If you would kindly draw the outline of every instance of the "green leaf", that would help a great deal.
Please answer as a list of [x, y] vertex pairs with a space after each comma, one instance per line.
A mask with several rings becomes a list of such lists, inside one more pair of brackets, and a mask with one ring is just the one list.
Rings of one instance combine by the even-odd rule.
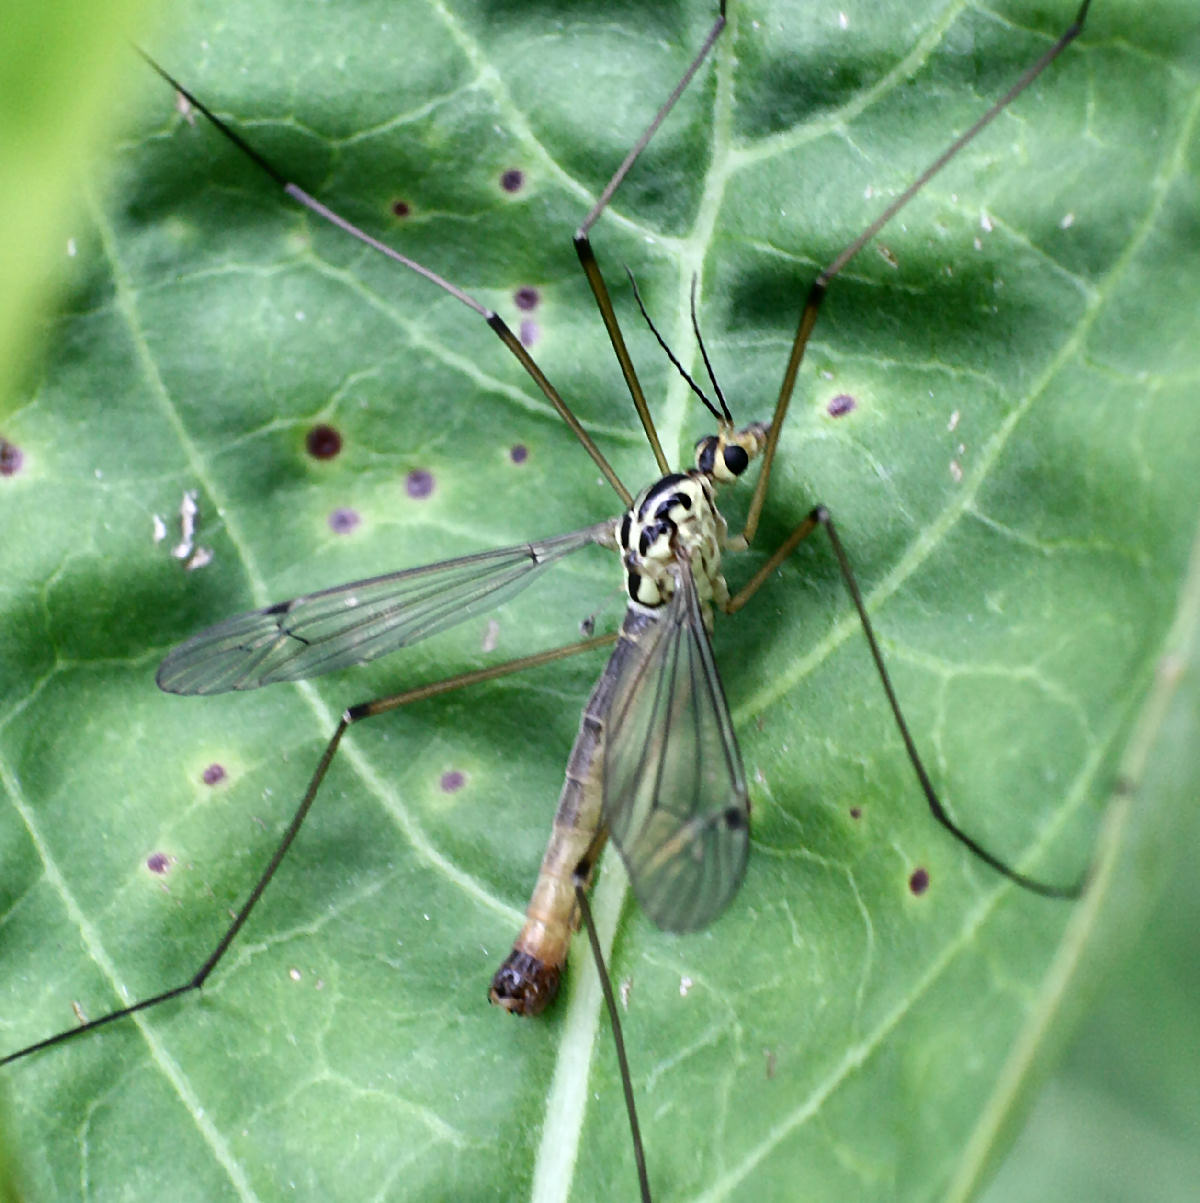
[[[586, 525], [618, 509], [611, 491], [516, 363], [470, 310], [297, 211], [130, 55], [139, 101], [73, 265], [70, 295], [47, 333], [48, 363], [0, 429], [25, 454], [21, 473], [0, 480], [5, 519], [0, 728], [0, 1034], [8, 1050], [157, 990], [193, 974], [256, 877], [346, 704], [575, 638], [585, 615], [611, 628], [620, 610], [612, 559], [587, 552], [496, 614], [369, 669], [243, 695], [188, 700], [158, 693], [153, 669], [172, 644], [232, 613], [344, 580]], [[964, 827], [1032, 874], [1069, 882], [1092, 858], [1105, 801], [1142, 728], [1195, 537], [1197, 194], [1197, 35], [1189, 6], [1100, 4], [1084, 37], [857, 258], [832, 288], [800, 380], [756, 549], [727, 566], [740, 583], [818, 499], [835, 512], [929, 770]], [[572, 660], [375, 719], [349, 736], [304, 830], [256, 914], [202, 993], [10, 1067], [15, 1155], [37, 1198], [631, 1198], [634, 1173], [609, 1036], [584, 949], [576, 948], [564, 997], [544, 1020], [513, 1022], [485, 1004], [487, 984], [517, 928], [595, 661]], [[1169, 856], [1135, 858], [1078, 908], [1019, 892], [954, 842], [926, 811], [827, 546], [814, 537], [714, 639], [751, 784], [754, 827], [748, 880], [727, 914], [701, 936], [668, 937], [638, 914], [610, 857], [600, 883], [656, 1198], [932, 1198], [994, 1159], [1018, 1098], [1043, 1074], [1064, 999], [1081, 1006], [1094, 974], [1078, 951], [1110, 938], [1098, 915], [1116, 878], [1144, 907], [1167, 872]], [[594, 197], [702, 40], [711, 8], [579, 3], [309, 8], [192, 3], [151, 50], [299, 183], [533, 333], [533, 354], [634, 489], [654, 472], [569, 241]], [[768, 417], [808, 281], [1054, 39], [1071, 15], [1015, 2], [992, 14], [950, 5], [745, 5], [593, 234], [669, 454], [682, 461], [707, 422], [639, 323], [620, 267], [630, 266], [664, 335], [692, 363], [687, 294], [698, 273], [705, 338], [737, 418]], [[187, 572], [170, 554], [184, 491], [197, 491], [206, 565]], [[1177, 798], [1196, 786], [1186, 724], [1162, 724]], [[1135, 808], [1169, 848], [1180, 808], [1148, 783]], [[341, 432], [340, 455], [313, 459], [305, 435], [321, 422]], [[1124, 827], [1115, 826], [1106, 864], [1121, 864]]]
[[[1200, 1156], [1195, 1136], [1195, 1118], [1200, 1102], [1197, 1062], [1196, 1002], [1200, 975], [1200, 900], [1191, 857], [1180, 858], [1174, 878], [1146, 925], [1146, 935], [1120, 964], [1037, 1102], [1020, 1137], [984, 1198], [990, 1203], [1036, 1199], [1078, 1199], [1123, 1201], [1136, 1198], [1185, 1199], [1191, 1193]], [[1194, 733], [1198, 708], [1194, 671], [1178, 717]], [[1186, 851], [1196, 846], [1194, 795], [1181, 801], [1193, 818], [1193, 833], [1181, 832], [1178, 845]], [[1127, 902], [1116, 889], [1110, 893], [1117, 908]], [[1167, 850], [1152, 845], [1142, 854], [1161, 855]]]

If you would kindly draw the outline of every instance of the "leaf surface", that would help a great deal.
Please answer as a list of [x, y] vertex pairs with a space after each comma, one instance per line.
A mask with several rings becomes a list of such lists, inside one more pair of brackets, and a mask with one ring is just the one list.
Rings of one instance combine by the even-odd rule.
[[[450, 296], [368, 254], [288, 203], [130, 56], [139, 92], [32, 390], [3, 416], [0, 432], [25, 451], [22, 472], [0, 481], [5, 520], [0, 725], [0, 1030], [7, 1050], [151, 992], [192, 974], [265, 862], [342, 708], [366, 698], [575, 639], [583, 617], [616, 624], [618, 567], [599, 549], [579, 554], [496, 614], [362, 670], [233, 697], [171, 698], [153, 688], [154, 668], [172, 645], [230, 614], [359, 577], [582, 527], [620, 508], [596, 469], [484, 323]], [[1176, 615], [1197, 516], [1197, 29], [1187, 4], [1109, 5], [1043, 80], [924, 192], [834, 284], [800, 380], [757, 548], [727, 565], [736, 586], [818, 499], [835, 513], [931, 774], [964, 827], [1026, 871], [1068, 882], [1084, 867]], [[580, 659], [411, 707], [353, 731], [284, 870], [204, 993], [10, 1068], [16, 1157], [37, 1198], [631, 1198], [635, 1181], [609, 1037], [581, 946], [563, 999], [544, 1021], [515, 1023], [485, 1005], [486, 985], [520, 922], [581, 706], [600, 663]], [[752, 858], [742, 894], [707, 933], [668, 937], [637, 913], [609, 856], [597, 900], [610, 932], [656, 1199], [940, 1198], [993, 1113], [1014, 1045], [1049, 1024], [1065, 993], [1046, 986], [1075, 910], [1016, 891], [952, 841], [926, 813], [827, 546], [814, 539], [713, 639], [751, 787]], [[149, 49], [307, 189], [504, 314], [634, 490], [654, 471], [569, 242], [584, 212], [703, 38], [710, 8], [580, 3], [560, 4], [188, 5]], [[698, 274], [705, 336], [738, 420], [769, 417], [803, 295], [813, 275], [1039, 54], [1071, 16], [1037, 6], [849, 5], [747, 3], [593, 235], [669, 454], [682, 461], [707, 422], [638, 322], [621, 265], [632, 267], [655, 320], [689, 363], [687, 295]], [[188, 573], [170, 554], [189, 489], [211, 562]], [[1128, 866], [1136, 897], [1150, 898], [1166, 867], [1148, 856]], [[306, 440], [322, 424], [342, 436], [339, 455], [316, 459]], [[1179, 753], [1175, 787], [1195, 785], [1197, 757]], [[1168, 833], [1173, 812], [1138, 798]]]

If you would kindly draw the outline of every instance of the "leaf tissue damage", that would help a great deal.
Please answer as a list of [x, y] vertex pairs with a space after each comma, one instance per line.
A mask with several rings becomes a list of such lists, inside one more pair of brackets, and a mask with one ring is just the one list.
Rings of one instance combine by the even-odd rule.
[[[376, 693], [571, 640], [586, 615], [611, 628], [615, 565], [597, 553], [470, 630], [352, 675], [240, 697], [181, 701], [152, 687], [165, 650], [220, 617], [344, 580], [582, 526], [614, 508], [606, 486], [492, 335], [459, 305], [313, 226], [147, 77], [63, 306], [36, 389], [3, 420], [6, 518], [1, 789], [0, 993], [6, 1048], [187, 975], [252, 880], [342, 708]], [[1028, 868], [1067, 877], [1089, 858], [1101, 804], [1171, 622], [1196, 515], [1194, 289], [1196, 32], [1186, 4], [1158, 4], [1153, 22], [1110, 2], [1050, 75], [885, 233], [830, 294], [793, 409], [760, 543], [768, 548], [818, 499], [837, 515], [920, 744], [958, 820]], [[394, 1198], [596, 1197], [628, 1190], [631, 1168], [611, 1049], [577, 948], [565, 999], [544, 1023], [508, 1023], [483, 1001], [531, 883], [578, 713], [599, 664], [568, 663], [379, 720], [356, 738], [231, 963], [193, 1000], [13, 1068], [13, 1143], [32, 1198], [161, 1197], [163, 1170], [197, 1198]], [[1018, 1034], [1048, 1018], [1038, 987], [1073, 912], [1017, 893], [972, 860], [928, 819], [826, 548], [813, 545], [714, 636], [754, 805], [750, 869], [740, 898], [709, 933], [666, 937], [601, 884], [656, 1189], [662, 1197], [850, 1198], [939, 1196], [956, 1173]], [[191, 4], [149, 48], [309, 189], [517, 321], [535, 296], [537, 358], [630, 483], [653, 471], [569, 243], [592, 198], [704, 35], [709, 6], [646, 12], [630, 27], [606, 9], [394, 5], [332, 16]], [[1067, 23], [1070, 13], [762, 4], [734, 4], [728, 36], [593, 236], [669, 451], [680, 459], [707, 425], [638, 322], [620, 267], [627, 263], [670, 342], [690, 357], [686, 294], [699, 274], [702, 325], [738, 421], [768, 416], [807, 281]], [[205, 566], [183, 574], [149, 532], [196, 488]], [[728, 571], [739, 582], [762, 560], [756, 551]]]

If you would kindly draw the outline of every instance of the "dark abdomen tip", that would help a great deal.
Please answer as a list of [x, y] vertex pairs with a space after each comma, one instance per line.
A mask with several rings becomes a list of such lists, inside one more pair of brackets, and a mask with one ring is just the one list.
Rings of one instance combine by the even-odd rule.
[[517, 1015], [536, 1015], [545, 1009], [556, 997], [561, 976], [561, 967], [548, 965], [540, 959], [514, 948], [493, 978], [489, 992], [489, 1001]]

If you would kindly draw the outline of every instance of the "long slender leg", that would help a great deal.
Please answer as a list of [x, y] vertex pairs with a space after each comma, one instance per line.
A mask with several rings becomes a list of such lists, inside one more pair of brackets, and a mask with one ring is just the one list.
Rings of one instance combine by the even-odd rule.
[[671, 467], [660, 444], [646, 400], [620, 329], [612, 301], [590, 243], [589, 231], [606, 208], [623, 180], [674, 106], [709, 53], [726, 24], [725, 0], [720, 0], [718, 15], [702, 46], [669, 96], [616, 171], [574, 236], [575, 250], [592, 291], [633, 401], [656, 460], [659, 472], [665, 475]]
[[1046, 883], [1015, 870], [962, 829], [950, 816], [941, 801], [923, 764], [914, 739], [905, 720], [856, 579], [829, 511], [824, 505], [817, 505], [791, 532], [776, 551], [743, 588], [727, 602], [724, 608], [727, 613], [735, 612], [754, 596], [773, 571], [819, 526], [827, 533], [844, 582], [857, 612], [880, 680], [909, 759], [931, 812], [936, 820], [975, 855], [1001, 874], [1029, 891], [1051, 898], [1072, 899], [1081, 895], [1087, 877], [1068, 886]]
[[608, 1013], [630, 1127], [642, 1203], [650, 1203], [651, 1195], [644, 1151], [636, 1109], [631, 1076], [618, 1009], [587, 895], [587, 882], [591, 872], [592, 865], [590, 855], [575, 872], [575, 893], [577, 905], [585, 927]]
[[1091, 0], [1084, 0], [1071, 24], [1048, 51], [1021, 75], [1017, 82], [970, 127], [950, 144], [859, 236], [839, 253], [818, 275], [809, 290], [799, 321], [770, 426], [759, 477], [750, 504], [742, 536], [748, 543], [753, 540], [762, 512], [780, 434], [795, 386], [796, 378], [822, 303], [831, 282], [844, 268], [916, 194], [1009, 106], [1067, 47], [1083, 30]]
[[183, 97], [292, 199], [322, 219], [381, 254], [432, 283], [481, 316], [519, 362], [560, 415], [627, 507], [633, 498], [600, 450], [563, 399], [501, 317], [470, 295], [428, 268], [368, 234], [287, 179], [285, 175], [146, 53], [138, 49], [140, 55], [152, 69]]
[[250, 916], [290, 848], [306, 818], [346, 731], [353, 724], [408, 704], [535, 667], [613, 643], [617, 637], [613, 634], [594, 637], [583, 641], [457, 675], [382, 698], [350, 706], [343, 714], [320, 758], [306, 790], [274, 852], [245, 901], [217, 943], [191, 978], [171, 988], [73, 1028], [64, 1030], [0, 1058], [1, 1066], [201, 988], [222, 958]]

